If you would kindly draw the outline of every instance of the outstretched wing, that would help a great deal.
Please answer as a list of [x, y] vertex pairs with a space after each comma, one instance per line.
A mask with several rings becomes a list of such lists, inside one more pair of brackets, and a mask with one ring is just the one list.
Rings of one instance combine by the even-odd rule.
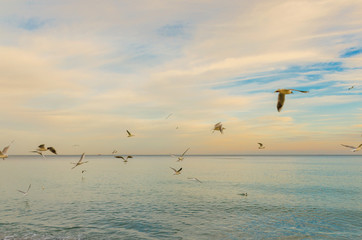
[[133, 135], [127, 130], [126, 130], [129, 136]]
[[6, 154], [10, 146], [11, 145], [7, 146], [3, 149], [2, 153], [5, 154]]
[[47, 149], [52, 152], [52, 153], [57, 154], [56, 150], [52, 147], [48, 147]]
[[308, 93], [310, 91], [306, 91], [294, 89], [290, 89], [290, 90], [297, 91], [304, 93]]
[[187, 149], [186, 150], [184, 153], [182, 153], [181, 157], [183, 157], [190, 148], [190, 147]]
[[182, 166], [181, 168], [176, 172], [180, 172], [182, 170]]
[[341, 144], [342, 146], [354, 149], [357, 147], [347, 145]]
[[129, 158], [133, 158], [133, 156], [127, 156], [127, 160]]
[[83, 158], [84, 160], [85, 154], [86, 153], [83, 153], [79, 161], [78, 162], [78, 163], [82, 162]]
[[120, 158], [124, 160], [124, 157], [122, 156], [115, 156], [115, 158]]
[[218, 122], [217, 125], [216, 123], [214, 127], [216, 128], [221, 126], [221, 122]]
[[176, 172], [178, 171], [174, 168], [170, 167], [174, 172]]
[[42, 144], [37, 147], [39, 148], [44, 148], [45, 146], [45, 144]]
[[261, 147], [264, 145], [262, 143], [258, 143], [260, 146]]
[[285, 94], [279, 93], [278, 97], [277, 108], [278, 112], [280, 112], [284, 104], [285, 100]]

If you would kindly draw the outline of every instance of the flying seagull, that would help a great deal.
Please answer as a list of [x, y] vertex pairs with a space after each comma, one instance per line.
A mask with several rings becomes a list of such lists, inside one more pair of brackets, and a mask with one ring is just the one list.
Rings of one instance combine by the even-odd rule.
[[125, 159], [123, 156], [115, 156], [115, 158], [119, 158], [123, 159], [124, 162], [128, 162], [128, 158], [133, 158], [133, 156], [129, 156], [131, 155], [127, 156]]
[[278, 111], [279, 112], [280, 112], [282, 108], [285, 101], [285, 95], [288, 94], [292, 94], [294, 90], [295, 91], [298, 91], [303, 93], [307, 93], [310, 91], [305, 91], [293, 89], [279, 89], [274, 92], [279, 92], [278, 99], [277, 107]]
[[188, 177], [189, 180], [193, 180], [198, 182], [201, 183], [202, 183], [198, 178], [192, 177], [194, 178]]
[[178, 156], [178, 157], [174, 155], [171, 156], [176, 157], [179, 159], [176, 161], [182, 161], [184, 158], [184, 156], [186, 153], [190, 148], [186, 149], [182, 154], [183, 155]]
[[71, 169], [73, 169], [78, 166], [84, 164], [88, 162], [89, 161], [82, 162], [83, 158], [84, 160], [85, 153], [83, 153], [80, 159], [77, 163], [71, 163], [76, 165]]
[[7, 159], [8, 157], [7, 152], [9, 148], [14, 141], [14, 139], [8, 146], [4, 147], [5, 148], [1, 151], [0, 152], [0, 158], [3, 158], [4, 161], [6, 157]]
[[361, 144], [357, 147], [347, 145], [341, 144], [341, 145], [345, 147], [352, 148], [351, 152], [352, 150], [352, 152], [356, 152], [360, 150], [361, 150], [362, 146], [362, 144]]
[[31, 184], [30, 184], [26, 192], [19, 190], [17, 190], [18, 192], [23, 193], [24, 196], [27, 195], [31, 187]]
[[172, 113], [171, 113], [164, 119], [167, 119], [174, 114]]
[[55, 154], [57, 154], [56, 150], [52, 147], [47, 147], [46, 149], [45, 144], [41, 144], [40, 146], [39, 144], [37, 151], [47, 151], [48, 150]]
[[354, 88], [354, 86], [352, 86], [347, 89], [350, 90]]
[[259, 145], [259, 147], [257, 148], [261, 149], [265, 149], [265, 147], [262, 143], [258, 143]]
[[169, 167], [175, 172], [174, 175], [178, 175], [181, 174], [182, 167], [178, 170], [175, 169], [175, 168]]
[[131, 137], [136, 136], [132, 134], [127, 130], [126, 130], [128, 135], [127, 137]]
[[221, 131], [219, 132], [223, 134], [223, 130], [226, 128], [223, 127], [221, 122], [220, 122], [216, 124], [215, 124], [213, 129], [213, 133], [215, 131]]

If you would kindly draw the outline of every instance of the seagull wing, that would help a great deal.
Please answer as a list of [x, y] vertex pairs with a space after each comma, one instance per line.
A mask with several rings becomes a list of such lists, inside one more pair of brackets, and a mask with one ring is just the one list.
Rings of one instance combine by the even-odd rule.
[[129, 136], [133, 135], [127, 130], [126, 130]]
[[133, 156], [127, 156], [127, 160], [129, 158], [133, 158]]
[[183, 157], [190, 148], [190, 147], [187, 149], [186, 150], [184, 153], [182, 153], [181, 157]]
[[264, 145], [262, 143], [258, 143], [260, 146], [261, 147]]
[[170, 167], [174, 172], [176, 172], [178, 171], [174, 168]]
[[20, 190], [16, 190], [21, 193], [26, 194], [26, 192]]
[[56, 150], [52, 147], [48, 147], [47, 149], [52, 152], [52, 153], [57, 154]]
[[181, 168], [176, 172], [180, 172], [182, 170], [182, 166]]
[[39, 148], [44, 148], [45, 146], [45, 144], [42, 144], [37, 147]]
[[342, 146], [354, 149], [356, 149], [356, 147], [347, 145], [341, 144]]
[[115, 156], [115, 158], [120, 158], [124, 160], [124, 157], [122, 156]]
[[290, 89], [290, 90], [297, 91], [304, 93], [308, 93], [310, 91], [306, 91], [294, 89]]
[[31, 187], [31, 184], [29, 184], [29, 186], [26, 192], [27, 193], [28, 193]]
[[285, 94], [279, 93], [278, 97], [278, 101], [277, 106], [278, 112], [280, 112], [284, 104], [285, 100]]
[[221, 126], [221, 122], [220, 122], [216, 124], [215, 125], [214, 127], [216, 128]]
[[79, 161], [78, 162], [78, 163], [82, 162], [83, 158], [84, 160], [85, 154], [86, 153], [83, 153]]
[[11, 145], [7, 146], [3, 149], [2, 153], [5, 154], [6, 154], [10, 146]]

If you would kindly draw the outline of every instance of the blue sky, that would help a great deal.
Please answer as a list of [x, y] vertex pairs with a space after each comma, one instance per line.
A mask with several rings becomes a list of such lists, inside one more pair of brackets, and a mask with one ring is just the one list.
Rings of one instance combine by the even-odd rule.
[[[15, 138], [10, 154], [26, 154], [42, 143], [56, 147], [62, 154], [76, 154], [84, 152], [88, 154], [110, 153], [115, 149], [126, 154], [165, 154], [181, 152], [189, 146], [191, 154], [260, 154], [256, 142], [264, 142], [267, 147], [263, 154], [319, 153], [324, 154], [350, 154], [339, 144], [358, 145], [362, 139], [362, 79], [362, 3], [358, 1], [234, 1], [180, 1], [156, 2], [139, 0], [135, 2], [100, 1], [12, 1], [4, 4], [0, 11], [0, 41], [2, 57], [0, 61], [3, 109], [4, 115], [0, 121], [2, 134], [0, 144], [6, 145]], [[280, 113], [276, 110], [277, 93], [273, 92], [280, 88], [291, 88], [311, 91], [307, 94], [297, 92], [287, 96], [285, 105]], [[224, 135], [211, 133], [211, 127], [221, 120], [226, 128]], [[132, 130], [137, 137], [130, 139], [126, 137], [125, 129]], [[172, 112], [172, 117], [165, 119]]]

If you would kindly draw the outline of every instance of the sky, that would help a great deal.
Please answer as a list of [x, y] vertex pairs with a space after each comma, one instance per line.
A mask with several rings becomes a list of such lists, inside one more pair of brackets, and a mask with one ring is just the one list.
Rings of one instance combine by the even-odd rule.
[[[0, 74], [2, 111], [0, 121], [0, 146], [5, 146], [15, 139], [7, 154], [27, 154], [41, 144], [55, 147], [59, 154], [110, 154], [115, 149], [120, 154], [180, 154], [190, 146], [189, 154], [357, 154], [339, 144], [358, 146], [362, 141], [362, 3], [358, 0], [312, 0], [296, 1], [262, 0], [253, 1], [243, 0], [215, 1], [211, 0], [159, 1], [142, 0], [126, 1], [73, 1], [68, 0], [42, 1], [14, 1], [3, 1], [0, 11]], [[287, 96], [281, 113], [276, 110], [277, 96], [275, 89], [290, 88], [310, 91], [306, 94], [298, 92]], [[213, 125], [221, 121], [225, 128], [224, 134], [212, 133]], [[265, 143], [266, 148], [259, 151], [257, 142]], [[127, 138], [126, 128], [136, 136]]]

